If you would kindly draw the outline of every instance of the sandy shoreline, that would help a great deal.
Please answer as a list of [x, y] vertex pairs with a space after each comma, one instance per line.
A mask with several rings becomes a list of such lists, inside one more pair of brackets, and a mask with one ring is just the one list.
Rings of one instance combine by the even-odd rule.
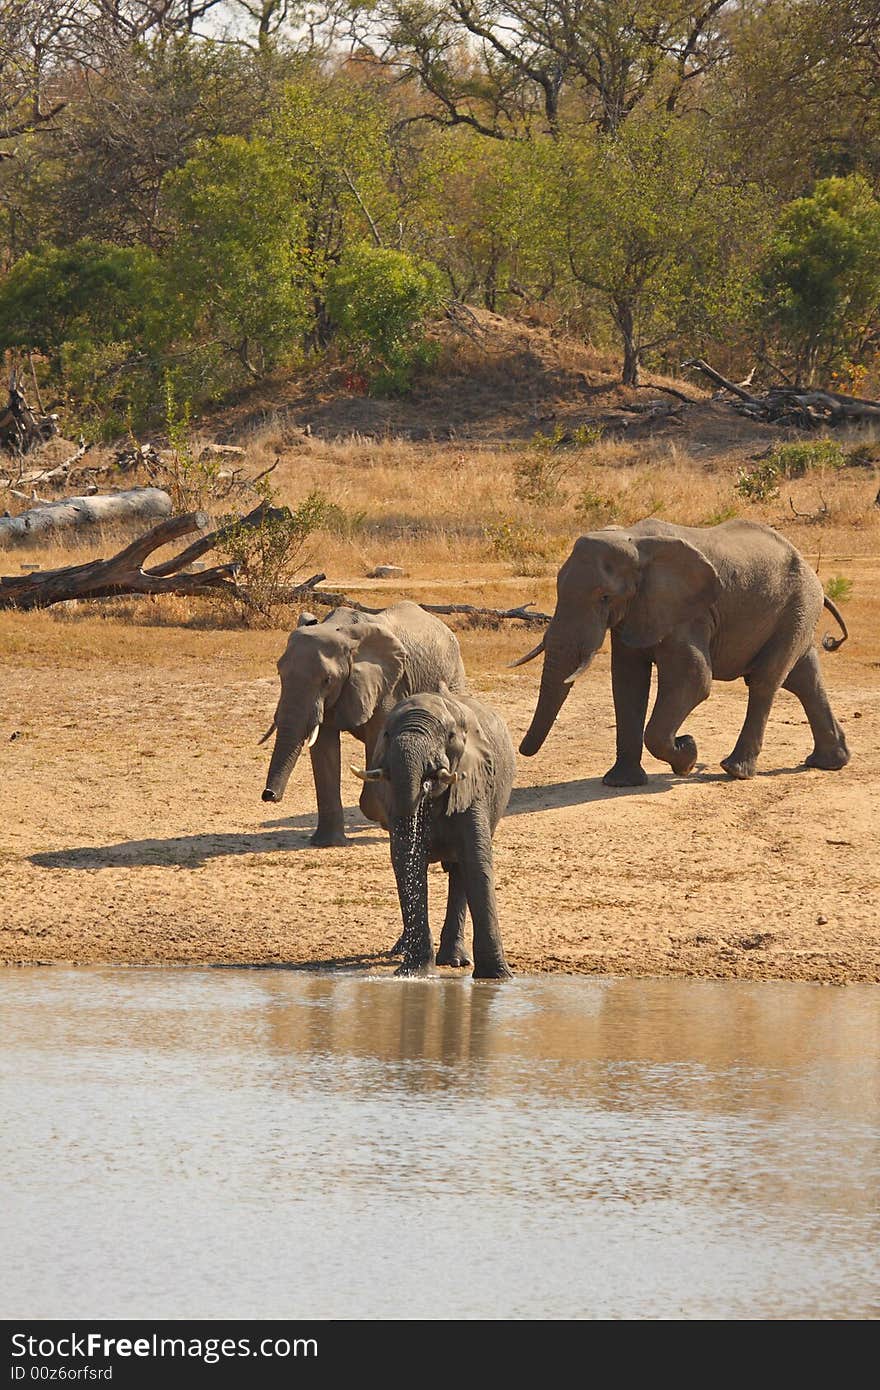
[[[343, 791], [352, 842], [346, 849], [316, 850], [307, 846], [315, 815], [310, 770], [302, 765], [278, 808], [260, 802], [267, 757], [257, 743], [275, 704], [271, 633], [243, 652], [239, 634], [182, 634], [155, 664], [88, 656], [60, 667], [39, 651], [48, 618], [27, 629], [33, 646], [4, 659], [0, 741], [4, 828], [0, 842], [0, 956], [6, 963], [246, 964], [394, 968], [383, 954], [399, 932], [398, 908], [385, 835], [356, 812], [357, 783], [346, 771]], [[687, 723], [701, 750], [695, 775], [679, 780], [648, 757], [646, 787], [612, 792], [599, 779], [612, 760], [614, 734], [606, 651], [577, 687], [539, 758], [519, 760], [518, 783], [496, 841], [497, 886], [505, 947], [514, 970], [822, 981], [880, 981], [880, 865], [876, 851], [880, 804], [880, 671], [856, 642], [825, 664], [832, 703], [850, 741], [854, 760], [839, 774], [803, 769], [810, 736], [799, 704], [783, 693], [774, 707], [758, 778], [732, 784], [718, 766], [735, 739], [744, 708], [744, 687], [720, 685]], [[538, 673], [504, 671], [496, 659], [473, 684], [505, 714], [517, 742], [531, 715]], [[431, 870], [431, 913], [436, 935], [441, 924], [446, 881], [439, 867]], [[470, 670], [482, 635], [461, 634]], [[358, 761], [360, 746], [346, 739], [342, 764]], [[90, 623], [75, 636], [88, 648]], [[522, 646], [522, 634], [510, 634], [511, 652]]]

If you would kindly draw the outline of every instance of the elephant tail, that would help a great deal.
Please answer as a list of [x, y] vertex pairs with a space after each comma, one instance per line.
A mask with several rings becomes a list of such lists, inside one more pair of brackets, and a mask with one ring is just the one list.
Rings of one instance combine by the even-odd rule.
[[848, 638], [848, 631], [845, 623], [837, 607], [827, 596], [823, 596], [824, 607], [828, 609], [841, 628], [843, 636], [839, 638], [834, 638], [829, 634], [825, 634], [822, 640], [823, 649], [830, 652], [838, 650]]

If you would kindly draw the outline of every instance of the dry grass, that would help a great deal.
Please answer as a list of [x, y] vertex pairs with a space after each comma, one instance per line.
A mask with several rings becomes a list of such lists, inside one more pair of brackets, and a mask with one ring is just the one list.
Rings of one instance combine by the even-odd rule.
[[[517, 466], [535, 453], [531, 446], [462, 449], [360, 439], [331, 442], [307, 438], [282, 455], [274, 476], [281, 501], [294, 504], [317, 488], [342, 509], [347, 520], [338, 532], [311, 537], [303, 570], [325, 570], [328, 584], [371, 606], [381, 607], [402, 597], [505, 608], [528, 599], [552, 612], [556, 568], [577, 534], [613, 520], [626, 524], [650, 513], [687, 524], [708, 524], [732, 513], [766, 522], [786, 533], [826, 578], [840, 574], [854, 583], [843, 613], [865, 639], [877, 625], [862, 574], [867, 557], [880, 555], [880, 510], [874, 504], [878, 478], [868, 469], [826, 470], [783, 484], [779, 499], [753, 506], [737, 496], [735, 487], [742, 451], [704, 461], [675, 441], [603, 442], [592, 448], [566, 451], [557, 501], [525, 502], [516, 496]], [[245, 676], [272, 675], [283, 634], [297, 620], [295, 611], [280, 612], [277, 629], [259, 633], [245, 630], [227, 605], [210, 600], [163, 597], [62, 605], [42, 614], [0, 614], [0, 648], [6, 658], [21, 663], [96, 666], [118, 662], [172, 667], [182, 661], [227, 660]], [[477, 680], [503, 672], [507, 661], [530, 644], [530, 631], [511, 623], [496, 631], [457, 623], [468, 665]], [[52, 568], [116, 550], [128, 536], [117, 530], [79, 540], [75, 548], [59, 545], [2, 552], [0, 568], [13, 574], [25, 559]], [[486, 529], [504, 523], [520, 529], [544, 556], [529, 577], [514, 572], [528, 567], [497, 555]], [[248, 468], [263, 467], [277, 441], [254, 438], [249, 443]], [[407, 573], [399, 580], [366, 580], [367, 570], [384, 561], [401, 565]], [[793, 516], [789, 496], [799, 512], [819, 513], [823, 500], [828, 512], [815, 522]], [[608, 502], [592, 518], [584, 508], [584, 495]]]

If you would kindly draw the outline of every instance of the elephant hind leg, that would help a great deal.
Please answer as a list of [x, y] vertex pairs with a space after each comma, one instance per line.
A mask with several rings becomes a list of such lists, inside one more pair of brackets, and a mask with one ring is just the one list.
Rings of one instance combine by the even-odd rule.
[[794, 603], [782, 615], [775, 633], [758, 655], [744, 678], [748, 688], [748, 703], [744, 723], [733, 751], [720, 764], [733, 779], [744, 780], [754, 775], [773, 701], [780, 687], [789, 680], [811, 646], [811, 640], [805, 631], [803, 611]]
[[439, 965], [461, 967], [470, 966], [472, 962], [465, 945], [465, 931], [467, 911], [467, 897], [464, 878], [460, 865], [450, 862], [448, 869], [448, 895], [446, 912], [435, 963]]
[[696, 706], [707, 699], [711, 690], [712, 678], [708, 660], [702, 652], [693, 649], [689, 652], [685, 670], [678, 663], [673, 670], [658, 667], [658, 695], [645, 732], [645, 746], [653, 756], [668, 763], [676, 774], [684, 776], [692, 771], [697, 759], [697, 745], [690, 735], [678, 735], [678, 730], [684, 720]]
[[807, 766], [828, 770], [838, 770], [848, 763], [850, 756], [844, 733], [832, 712], [822, 678], [818, 657], [812, 646], [797, 662], [783, 684], [783, 688], [795, 695], [801, 702], [810, 725], [815, 746], [806, 760]]

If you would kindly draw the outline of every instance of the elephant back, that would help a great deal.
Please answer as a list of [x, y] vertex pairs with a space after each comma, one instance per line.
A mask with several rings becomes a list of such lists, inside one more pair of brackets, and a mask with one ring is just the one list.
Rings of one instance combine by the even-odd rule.
[[445, 623], [413, 602], [404, 601], [385, 610], [382, 617], [406, 651], [405, 668], [396, 692], [395, 702], [419, 693], [438, 693], [444, 688], [455, 694], [464, 694], [467, 689], [467, 679], [457, 637]]

